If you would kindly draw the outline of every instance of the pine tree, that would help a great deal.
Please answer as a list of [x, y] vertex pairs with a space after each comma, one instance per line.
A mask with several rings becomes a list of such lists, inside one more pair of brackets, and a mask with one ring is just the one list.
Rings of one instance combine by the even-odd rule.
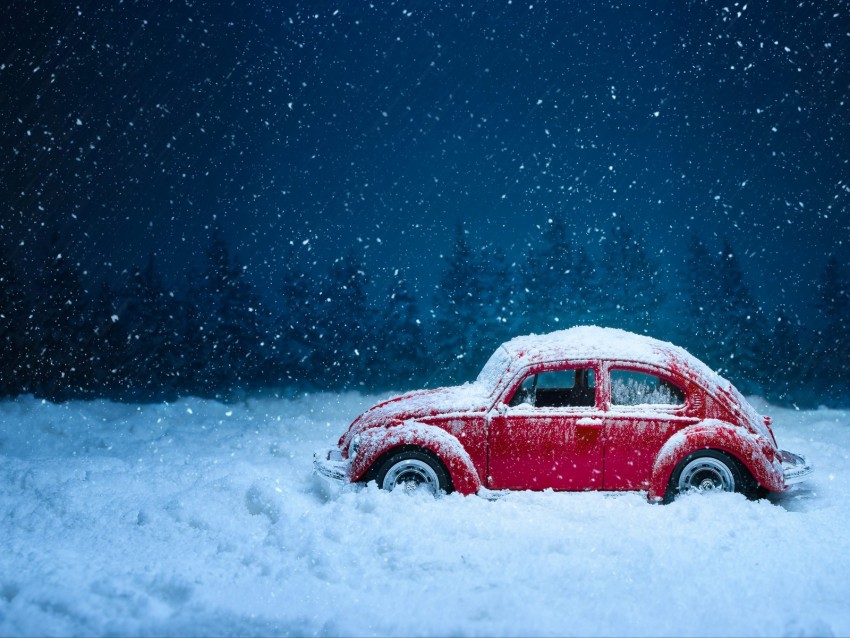
[[196, 393], [228, 399], [235, 397], [260, 380], [260, 374], [271, 352], [266, 340], [266, 313], [252, 286], [245, 278], [245, 270], [231, 254], [219, 228], [215, 227], [201, 284], [190, 290], [187, 324], [190, 335], [188, 342], [191, 352], [186, 365], [197, 372], [190, 387]]
[[721, 258], [718, 264], [718, 272], [720, 279], [720, 297], [718, 301], [718, 312], [720, 321], [718, 325], [719, 341], [724, 353], [722, 362], [737, 385], [743, 392], [759, 392], [764, 378], [764, 372], [761, 363], [761, 354], [765, 348], [763, 329], [764, 323], [761, 309], [744, 280], [743, 271], [729, 240], [724, 240]]
[[87, 298], [82, 286], [79, 266], [73, 261], [69, 252], [61, 248], [58, 234], [54, 233], [25, 303], [32, 309], [27, 319], [25, 335], [32, 374], [32, 385], [28, 390], [52, 400], [64, 400], [80, 395], [89, 384], [90, 369], [86, 356], [87, 346], [92, 337], [91, 326], [87, 324]]
[[98, 301], [103, 315], [98, 330], [111, 349], [111, 384], [119, 397], [134, 400], [150, 400], [176, 396], [178, 389], [177, 377], [181, 368], [181, 345], [183, 337], [181, 327], [180, 304], [173, 294], [167, 292], [155, 265], [154, 257], [150, 254], [146, 267], [134, 269], [122, 289], [106, 302], [110, 307], [104, 309], [104, 299]]
[[535, 331], [534, 325], [540, 325], [537, 316], [539, 308], [535, 285], [534, 268], [537, 264], [530, 258], [537, 245], [534, 240], [526, 243], [521, 253], [515, 256], [515, 260], [510, 264], [508, 272], [508, 283], [511, 293], [508, 299], [509, 309], [509, 332], [510, 336], [524, 335]]
[[481, 293], [478, 299], [478, 308], [475, 318], [475, 332], [478, 337], [472, 347], [471, 360], [482, 366], [498, 345], [513, 336], [511, 332], [513, 321], [515, 289], [511, 277], [511, 269], [503, 249], [488, 242], [482, 246], [477, 257], [476, 275]]
[[107, 396], [120, 399], [125, 397], [126, 385], [123, 381], [121, 368], [124, 358], [123, 351], [127, 336], [120, 321], [121, 303], [121, 294], [107, 281], [101, 281], [92, 305], [92, 321], [94, 334], [90, 348], [92, 360], [92, 378], [91, 383], [93, 391], [97, 396]]
[[555, 215], [542, 227], [538, 241], [529, 246], [527, 276], [524, 287], [528, 292], [529, 315], [528, 328], [531, 332], [546, 332], [556, 329], [569, 327], [586, 314], [587, 301], [586, 292], [590, 271], [588, 258], [583, 248], [575, 246], [570, 239], [570, 232], [564, 215]]
[[602, 325], [618, 327], [637, 332], [649, 333], [654, 322], [656, 311], [663, 302], [662, 289], [659, 280], [658, 268], [648, 257], [641, 241], [625, 220], [618, 220], [611, 228], [608, 239], [603, 246], [602, 267], [599, 271], [604, 278], [596, 284], [601, 296], [598, 312]]
[[378, 344], [375, 369], [381, 372], [376, 379], [379, 388], [399, 390], [416, 387], [424, 383], [431, 373], [426, 346], [424, 329], [417, 300], [405, 279], [400, 278], [391, 282], [386, 298], [386, 318], [381, 323], [378, 338], [374, 341]]
[[445, 382], [461, 382], [475, 377], [482, 362], [474, 360], [478, 349], [479, 336], [476, 330], [482, 294], [475, 261], [475, 255], [467, 239], [467, 231], [458, 224], [452, 252], [447, 259], [447, 266], [436, 289], [433, 301], [433, 318], [431, 330], [435, 364], [442, 369], [441, 379]]
[[307, 254], [310, 249], [309, 243], [297, 248], [294, 242], [290, 242], [282, 261], [284, 273], [280, 287], [280, 311], [276, 320], [275, 343], [278, 372], [274, 377], [284, 384], [293, 387], [306, 387], [315, 386], [319, 370], [317, 355], [320, 335], [318, 326], [316, 322], [321, 299], [317, 278], [305, 268]]
[[366, 294], [367, 279], [361, 254], [352, 250], [332, 262], [322, 290], [322, 298], [316, 316], [319, 334], [316, 352], [319, 375], [327, 387], [340, 388], [351, 388], [364, 386], [371, 371], [370, 365], [375, 357], [374, 326]]
[[702, 240], [694, 235], [689, 242], [684, 273], [685, 290], [683, 296], [683, 311], [680, 326], [679, 341], [694, 354], [716, 369], [721, 365], [723, 350], [720, 343], [722, 336], [722, 318], [720, 314], [720, 299], [721, 279], [718, 262], [711, 254]]
[[181, 354], [192, 373], [182, 377], [180, 384], [181, 391], [190, 394], [207, 397], [215, 396], [219, 389], [217, 385], [218, 367], [216, 348], [216, 303], [209, 295], [205, 279], [201, 273], [193, 273], [188, 279], [189, 284], [185, 293], [186, 313], [186, 337], [181, 349]]
[[499, 318], [503, 326], [502, 334], [507, 339], [528, 333], [529, 306], [531, 305], [530, 296], [525, 287], [525, 277], [526, 269], [523, 255], [501, 256], [496, 248], [495, 259], [505, 293], [501, 301], [503, 305], [500, 310]]
[[804, 351], [801, 345], [799, 322], [796, 318], [792, 318], [784, 308], [779, 308], [770, 331], [770, 348], [763, 360], [763, 364], [769, 373], [766, 383], [768, 398], [786, 403], [795, 402], [808, 402], [811, 398], [810, 386], [806, 378], [808, 355], [804, 356]]
[[824, 324], [817, 337], [815, 346], [816, 364], [814, 379], [826, 392], [826, 396], [833, 400], [845, 399], [850, 389], [850, 325], [850, 282], [846, 267], [832, 254], [827, 261], [818, 288], [819, 296], [817, 306]]
[[595, 276], [597, 266], [582, 245], [575, 249], [576, 255], [572, 272], [573, 277], [572, 292], [572, 310], [571, 325], [595, 325], [600, 324], [597, 308], [600, 300], [600, 289], [596, 287]]

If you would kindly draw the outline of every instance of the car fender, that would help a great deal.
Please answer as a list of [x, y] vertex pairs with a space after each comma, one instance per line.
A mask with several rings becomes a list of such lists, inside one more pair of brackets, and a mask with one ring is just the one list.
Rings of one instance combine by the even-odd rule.
[[773, 457], [773, 449], [770, 442], [762, 440], [745, 429], [720, 420], [708, 419], [690, 426], [671, 436], [661, 448], [653, 467], [648, 497], [652, 501], [663, 501], [672, 474], [677, 464], [689, 454], [704, 449], [713, 449], [725, 452], [740, 461], [761, 486], [773, 491], [780, 491], [784, 489], [784, 481], [781, 466]]
[[410, 420], [393, 426], [372, 428], [360, 432], [360, 445], [357, 453], [352, 462], [349, 474], [352, 482], [366, 479], [380, 457], [396, 448], [404, 446], [413, 446], [430, 451], [444, 464], [450, 475], [455, 490], [463, 494], [474, 494], [481, 488], [480, 480], [469, 455], [455, 436], [439, 427]]

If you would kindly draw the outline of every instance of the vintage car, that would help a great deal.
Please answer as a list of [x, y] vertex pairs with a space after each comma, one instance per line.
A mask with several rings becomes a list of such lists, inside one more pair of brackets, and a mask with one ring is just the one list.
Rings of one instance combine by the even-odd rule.
[[584, 326], [547, 334], [517, 337], [497, 348], [475, 381], [459, 386], [413, 392], [379, 403], [358, 417], [341, 437], [336, 447], [314, 454], [314, 469], [325, 478], [343, 482], [376, 482], [379, 488], [489, 494], [504, 490], [645, 490], [651, 501], [668, 501], [685, 491], [738, 491], [750, 496], [783, 491], [813, 472], [805, 458], [780, 449], [770, 427], [770, 417], [761, 416], [731, 384], [684, 350], [669, 343], [615, 329]]

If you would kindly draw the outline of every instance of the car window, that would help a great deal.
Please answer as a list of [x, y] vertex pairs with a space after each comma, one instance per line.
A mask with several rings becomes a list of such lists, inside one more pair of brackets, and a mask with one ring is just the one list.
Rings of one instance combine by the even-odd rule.
[[511, 406], [526, 404], [538, 408], [567, 407], [591, 407], [595, 405], [595, 379], [594, 370], [587, 368], [549, 371], [527, 376], [520, 385], [510, 402]]
[[685, 398], [684, 394], [677, 386], [666, 380], [654, 375], [628, 370], [616, 370], [611, 370], [611, 405], [629, 406], [638, 405], [683, 405]]

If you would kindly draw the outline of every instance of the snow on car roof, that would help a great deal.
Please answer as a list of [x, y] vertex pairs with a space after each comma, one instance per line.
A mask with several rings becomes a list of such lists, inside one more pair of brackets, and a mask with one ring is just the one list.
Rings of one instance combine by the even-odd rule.
[[659, 365], [666, 364], [671, 355], [682, 359], [698, 361], [683, 349], [670, 343], [619, 329], [594, 326], [579, 326], [544, 334], [534, 334], [516, 337], [502, 345], [512, 358], [528, 357], [533, 360], [538, 361], [561, 359], [615, 359], [637, 361]]
[[728, 386], [728, 382], [713, 371], [705, 364], [682, 348], [671, 343], [619, 329], [594, 326], [579, 326], [545, 334], [534, 334], [513, 338], [502, 346], [512, 360], [524, 360], [534, 362], [576, 359], [608, 359], [639, 362], [667, 368], [673, 361], [685, 367], [693, 374], [698, 375], [708, 385]]

